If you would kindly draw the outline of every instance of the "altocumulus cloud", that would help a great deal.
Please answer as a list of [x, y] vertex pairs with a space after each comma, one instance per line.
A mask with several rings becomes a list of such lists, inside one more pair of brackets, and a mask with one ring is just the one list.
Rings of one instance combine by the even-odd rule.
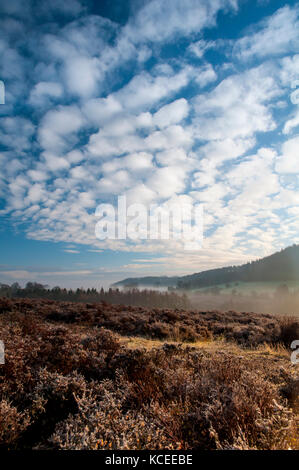
[[[204, 250], [196, 258], [196, 266], [209, 267], [218, 259], [218, 264], [244, 261], [249, 255], [258, 256], [298, 240], [298, 228], [294, 222], [298, 203], [298, 107], [291, 102], [292, 84], [299, 76], [299, 5], [292, 3], [269, 13], [257, 2], [254, 7], [260, 12], [260, 20], [240, 30], [233, 40], [221, 27], [219, 18], [227, 16], [238, 25], [243, 3], [236, 0], [186, 0], [130, 2], [129, 14], [121, 21], [104, 10], [95, 9], [94, 2], [74, 0], [59, 2], [5, 0], [1, 2], [0, 37], [1, 68], [0, 77], [6, 85], [6, 104], [0, 108], [1, 213], [14, 224], [21, 224], [27, 237], [38, 240], [72, 243], [75, 247], [64, 251], [77, 255], [81, 245], [87, 245], [91, 251], [112, 250], [165, 254], [154, 263], [184, 271], [193, 268], [194, 258], [184, 255], [181, 241], [116, 241], [98, 242], [94, 234], [94, 208], [102, 202], [113, 202], [118, 195], [125, 194], [129, 202], [158, 203], [185, 201], [204, 204], [205, 222]], [[127, 267], [141, 267], [130, 262]]]

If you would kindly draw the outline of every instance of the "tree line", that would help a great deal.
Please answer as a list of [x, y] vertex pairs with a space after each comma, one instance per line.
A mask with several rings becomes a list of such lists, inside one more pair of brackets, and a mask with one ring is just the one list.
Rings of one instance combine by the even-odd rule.
[[95, 288], [86, 288], [68, 289], [57, 286], [48, 289], [48, 286], [35, 282], [28, 282], [23, 289], [17, 282], [11, 285], [4, 284], [0, 284], [0, 296], [11, 298], [38, 298], [61, 301], [66, 301], [88, 303], [106, 302], [112, 304], [120, 304], [153, 308], [175, 308], [186, 309], [191, 308], [190, 302], [185, 294], [180, 294], [173, 292], [160, 292], [156, 290], [152, 290], [146, 289], [140, 290], [136, 288], [121, 290], [117, 288], [110, 288], [105, 291], [103, 287], [98, 290]]

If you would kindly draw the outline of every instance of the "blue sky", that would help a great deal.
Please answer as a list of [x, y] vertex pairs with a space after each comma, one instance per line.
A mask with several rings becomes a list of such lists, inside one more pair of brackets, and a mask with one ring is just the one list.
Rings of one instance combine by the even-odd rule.
[[[1, 246], [0, 283], [38, 281], [53, 286], [108, 286], [111, 282], [130, 276], [161, 274], [185, 274], [229, 264], [237, 264], [266, 255], [298, 241], [299, 99], [299, 3], [295, 1], [237, 0], [152, 0], [110, 1], [66, 0], [40, 1], [2, 0], [0, 7], [0, 79], [5, 83], [6, 101], [0, 108], [0, 240]], [[115, 203], [117, 195], [126, 195], [128, 203], [159, 204], [185, 202], [204, 205], [204, 242], [201, 250], [186, 252], [178, 240], [148, 240], [138, 241], [114, 240], [98, 241], [95, 236], [95, 207], [102, 202]]]

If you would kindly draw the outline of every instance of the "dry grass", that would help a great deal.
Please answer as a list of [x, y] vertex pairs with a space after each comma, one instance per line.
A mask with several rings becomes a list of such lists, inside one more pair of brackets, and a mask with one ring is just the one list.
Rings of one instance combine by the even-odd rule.
[[138, 349], [143, 348], [147, 350], [161, 347], [166, 344], [184, 348], [193, 348], [210, 352], [217, 352], [221, 351], [226, 352], [230, 352], [236, 354], [260, 357], [267, 356], [272, 356], [289, 360], [290, 356], [289, 350], [281, 343], [275, 344], [270, 344], [266, 343], [250, 348], [241, 347], [237, 342], [228, 341], [224, 338], [210, 339], [192, 342], [183, 342], [172, 340], [171, 339], [166, 341], [149, 339], [142, 337], [128, 337], [119, 335], [118, 338], [121, 344], [130, 349]]

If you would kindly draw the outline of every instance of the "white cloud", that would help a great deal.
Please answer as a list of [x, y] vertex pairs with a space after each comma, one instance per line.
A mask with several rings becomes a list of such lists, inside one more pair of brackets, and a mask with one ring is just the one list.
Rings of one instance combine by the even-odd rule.
[[234, 52], [239, 57], [244, 60], [255, 56], [261, 58], [268, 56], [282, 55], [291, 52], [297, 52], [299, 44], [299, 29], [298, 6], [292, 7], [287, 5], [280, 9], [273, 15], [262, 21], [258, 26], [258, 30], [256, 33], [250, 34], [240, 39], [235, 45]]
[[54, 172], [57, 171], [63, 170], [69, 168], [69, 162], [63, 157], [58, 157], [52, 153], [48, 152], [44, 152], [43, 155], [47, 169]]
[[196, 189], [201, 188], [207, 186], [211, 186], [213, 185], [215, 180], [215, 176], [217, 175], [217, 171], [213, 167], [212, 171], [203, 171], [195, 172], [193, 175], [192, 188]]
[[84, 155], [83, 152], [77, 149], [75, 149], [66, 154], [65, 158], [72, 164], [76, 164], [80, 162], [84, 159]]
[[163, 41], [169, 41], [176, 36], [187, 36], [191, 34], [200, 32], [203, 28], [214, 25], [216, 20], [216, 15], [220, 9], [236, 9], [237, 5], [237, 1], [233, 1], [219, 0], [211, 2], [206, 0], [196, 1], [198, 0], [188, 0], [183, 3], [179, 0], [174, 0], [166, 4], [157, 0], [153, 0], [145, 4], [145, 5], [131, 21], [124, 31], [130, 39], [135, 42], [148, 41], [156, 42]]
[[288, 86], [292, 86], [293, 82], [297, 81], [298, 80], [299, 72], [299, 54], [295, 54], [295, 55], [285, 57], [280, 60], [279, 64], [280, 66], [279, 70], [279, 74], [282, 84]]
[[163, 99], [174, 94], [187, 85], [193, 76], [193, 69], [190, 67], [186, 67], [176, 74], [172, 72], [168, 75], [153, 76], [146, 72], [137, 75], [124, 87], [113, 95], [121, 104], [125, 108], [131, 110], [149, 110]]
[[192, 142], [192, 136], [189, 130], [185, 129], [181, 126], [177, 125], [172, 125], [162, 131], [157, 131], [149, 135], [145, 140], [146, 148], [154, 150], [160, 150], [179, 147], [187, 147], [191, 146]]
[[75, 57], [70, 59], [65, 62], [64, 71], [63, 70], [66, 85], [70, 93], [80, 96], [84, 98], [91, 96], [96, 92], [98, 84], [102, 76], [99, 59], [95, 58], [81, 57]]
[[216, 44], [215, 41], [206, 41], [202, 39], [200, 40], [195, 42], [189, 45], [188, 50], [198, 58], [202, 58], [204, 56], [205, 52], [211, 48], [215, 47]]
[[117, 114], [121, 113], [122, 107], [120, 103], [111, 95], [106, 98], [95, 98], [83, 103], [83, 107], [82, 109], [85, 116], [89, 121], [96, 125], [102, 125], [107, 122], [113, 117]]
[[29, 188], [27, 199], [29, 203], [36, 203], [44, 199], [46, 194], [45, 193], [44, 187], [40, 184], [36, 183]]
[[144, 204], [148, 204], [156, 200], [157, 199], [157, 195], [152, 188], [147, 185], [143, 183], [140, 183], [134, 186], [133, 186], [124, 193], [126, 196], [127, 200], [127, 204], [137, 203], [136, 202]]
[[297, 136], [285, 142], [282, 146], [282, 155], [277, 158], [275, 169], [278, 173], [284, 174], [293, 173], [299, 173], [299, 136]]
[[146, 182], [147, 186], [157, 193], [161, 198], [168, 198], [174, 195], [183, 192], [185, 185], [186, 170], [180, 167], [172, 166], [173, 167], [157, 168], [152, 175]]
[[210, 64], [203, 65], [205, 66], [200, 67], [195, 70], [195, 82], [202, 88], [209, 84], [213, 82], [217, 79], [217, 75], [214, 69]]
[[145, 145], [143, 139], [137, 135], [127, 135], [110, 138], [102, 135], [101, 130], [100, 132], [91, 136], [89, 142], [87, 149], [91, 156], [95, 159], [99, 159], [121, 155], [127, 153], [131, 153], [141, 151], [145, 149]]
[[179, 147], [175, 147], [177, 148], [173, 148], [156, 153], [156, 159], [159, 164], [163, 166], [180, 165], [178, 164], [184, 165], [188, 165], [187, 161], [188, 157], [184, 149]]
[[63, 89], [62, 85], [60, 83], [50, 82], [40, 82], [35, 85], [30, 94], [29, 101], [30, 104], [37, 107], [41, 106], [45, 106], [45, 105], [49, 99], [57, 99], [62, 97]]
[[38, 132], [40, 145], [46, 150], [56, 152], [62, 151], [66, 149], [68, 145], [68, 139], [73, 135], [76, 141], [77, 139], [74, 135], [83, 125], [84, 121], [81, 112], [75, 105], [71, 106], [61, 106], [56, 109], [48, 111], [42, 121]]
[[34, 133], [35, 127], [32, 122], [28, 119], [22, 117], [16, 116], [18, 117], [2, 117], [1, 120], [0, 138], [1, 144], [9, 148], [13, 149], [17, 153], [23, 152], [29, 149], [31, 145], [31, 139]]
[[271, 101], [282, 93], [273, 77], [273, 69], [267, 67], [261, 66], [242, 73], [231, 76], [222, 81], [214, 90], [208, 93], [200, 95], [195, 99], [194, 104], [196, 115], [194, 119], [194, 127], [198, 137], [207, 140], [213, 140], [243, 138], [251, 137], [257, 132], [264, 132], [272, 130], [277, 126], [272, 115], [271, 109], [268, 105]]
[[180, 122], [187, 117], [188, 113], [188, 108], [189, 108], [187, 100], [183, 98], [175, 101], [171, 103], [160, 108], [153, 116], [153, 123], [161, 129]]
[[237, 138], [233, 139], [229, 137], [221, 140], [213, 140], [199, 148], [198, 153], [206, 158], [206, 162], [213, 162], [213, 165], [221, 163], [227, 160], [231, 160], [240, 157], [251, 148], [255, 145], [255, 138]]
[[87, 170], [82, 166], [75, 166], [77, 167], [73, 167], [70, 172], [71, 177], [77, 179], [84, 179], [82, 180], [89, 178], [89, 174]]
[[[163, 268], [211, 267], [217, 257], [217, 264], [247, 260], [246, 249], [270, 250], [282, 237], [281, 229], [270, 226], [287, 221], [290, 238], [295, 226], [290, 220], [298, 203], [297, 155], [298, 137], [291, 138], [281, 145], [281, 132], [290, 137], [298, 125], [298, 117], [290, 98], [292, 80], [298, 79], [299, 55], [285, 56], [295, 51], [298, 44], [298, 8], [285, 7], [244, 34], [230, 54], [231, 41], [208, 41], [204, 40], [206, 28], [216, 24], [217, 12], [235, 10], [238, 2], [198, 0], [162, 2], [155, 0], [143, 3], [124, 26], [88, 12], [88, 5], [74, 1], [54, 6], [43, 27], [30, 30], [24, 19], [36, 14], [28, 6], [22, 11], [11, 0], [11, 8], [14, 12], [10, 22], [0, 20], [5, 39], [0, 41], [4, 80], [9, 80], [7, 91], [8, 107], [0, 107], [1, 119], [0, 139], [4, 149], [0, 156], [1, 173], [0, 190], [7, 203], [5, 214], [11, 214], [12, 220], [28, 223], [27, 236], [36, 239], [85, 244], [99, 250], [108, 249], [151, 253], [158, 250], [165, 252]], [[180, 243], [149, 242], [144, 244], [109, 241], [100, 245], [95, 239], [93, 210], [96, 205], [122, 193], [127, 195], [128, 202], [152, 203], [184, 197], [205, 202], [205, 224], [209, 231], [204, 250], [195, 258], [183, 256]], [[202, 59], [209, 48], [228, 55], [213, 66]], [[264, 137], [271, 139], [272, 149], [261, 149]], [[249, 65], [249, 58], [265, 62], [261, 66]], [[55, 14], [62, 15], [64, 26], [58, 27]], [[66, 247], [67, 252], [77, 251], [76, 245]], [[127, 269], [138, 269], [130, 262]], [[40, 16], [47, 14], [39, 7]]]
[[130, 175], [127, 171], [123, 170], [119, 170], [114, 173], [103, 177], [99, 182], [99, 193], [104, 193], [120, 195], [125, 189], [129, 188], [132, 181]]
[[29, 170], [28, 173], [28, 177], [29, 175], [31, 179], [36, 182], [41, 181], [45, 181], [48, 177], [47, 173], [45, 171], [33, 170]]
[[133, 172], [137, 172], [141, 171], [144, 172], [150, 170], [152, 167], [152, 155], [147, 152], [139, 152], [141, 153], [136, 153], [128, 155], [123, 160], [124, 167]]
[[284, 134], [288, 134], [295, 128], [299, 126], [299, 111], [296, 111], [291, 119], [290, 119], [286, 122], [284, 126], [283, 131]]
[[[264, 191], [266, 184], [267, 173], [270, 177], [272, 174], [272, 167], [274, 160], [275, 152], [271, 151], [267, 149], [260, 149], [257, 155], [246, 157], [240, 162], [237, 164], [232, 166], [232, 169], [227, 173], [227, 177], [233, 187], [244, 188], [252, 186], [254, 182], [258, 178], [262, 175], [262, 177], [265, 177], [265, 183], [262, 188]], [[254, 191], [258, 192], [255, 183], [254, 185]], [[276, 175], [273, 175], [276, 182], [277, 180]]]

